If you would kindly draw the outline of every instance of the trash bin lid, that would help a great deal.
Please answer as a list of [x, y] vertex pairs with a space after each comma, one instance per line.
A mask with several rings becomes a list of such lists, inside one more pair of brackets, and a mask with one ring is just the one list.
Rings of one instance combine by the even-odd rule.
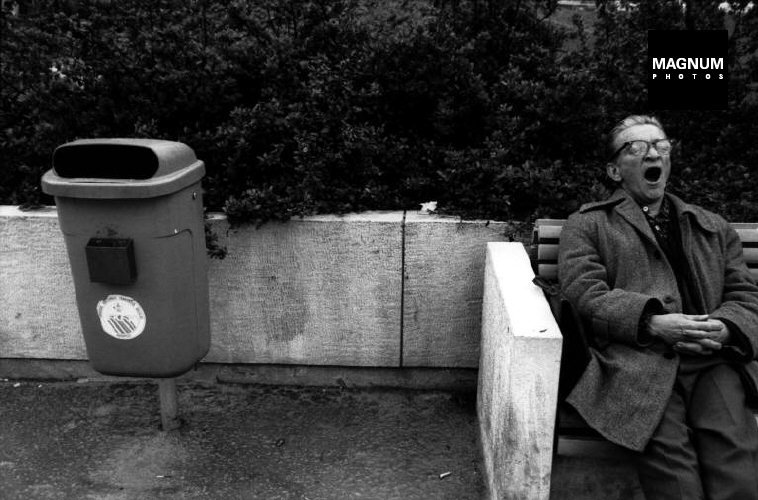
[[147, 139], [83, 139], [58, 146], [53, 155], [53, 168], [44, 174], [42, 180], [43, 191], [48, 194], [61, 197], [108, 199], [125, 198], [148, 198], [166, 195], [177, 191], [201, 179], [205, 172], [203, 162], [197, 159], [192, 149], [182, 143], [170, 141]]

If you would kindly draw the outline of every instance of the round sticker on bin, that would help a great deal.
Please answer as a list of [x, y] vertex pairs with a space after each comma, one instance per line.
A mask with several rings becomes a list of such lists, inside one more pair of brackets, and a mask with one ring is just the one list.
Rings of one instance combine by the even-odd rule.
[[99, 302], [97, 306], [97, 312], [104, 332], [118, 339], [128, 340], [133, 339], [140, 335], [144, 331], [146, 324], [146, 316], [143, 309], [137, 301], [129, 297], [118, 295], [110, 295], [104, 300]]

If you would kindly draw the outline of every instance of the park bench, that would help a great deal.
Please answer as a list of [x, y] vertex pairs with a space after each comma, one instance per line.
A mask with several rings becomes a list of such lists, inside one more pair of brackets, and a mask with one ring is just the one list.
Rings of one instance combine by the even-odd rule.
[[[565, 220], [542, 220], [535, 222], [533, 245], [526, 245], [516, 241], [487, 243], [485, 264], [477, 405], [484, 475], [487, 480], [488, 498], [522, 498], [549, 500], [554, 480], [557, 488], [579, 492], [597, 491], [600, 498], [629, 498], [629, 488], [635, 489], [633, 474], [625, 469], [627, 463], [625, 450], [599, 438], [563, 400], [584, 368], [583, 362], [590, 353], [575, 323], [567, 320], [574, 310], [549, 293], [557, 291], [557, 259], [560, 236]], [[733, 224], [743, 243], [744, 255], [752, 275], [758, 280], [758, 224]], [[570, 477], [586, 460], [594, 460], [598, 456], [610, 457], [615, 465], [598, 475], [584, 474], [578, 483]], [[577, 468], [571, 463], [574, 457], [581, 458]], [[615, 482], [606, 474], [612, 471]], [[562, 452], [557, 453], [559, 441]]]
[[[570, 308], [559, 300], [550, 300], [552, 309], [560, 327], [563, 338], [558, 394], [558, 410], [556, 416], [555, 438], [553, 450], [557, 454], [559, 437], [567, 439], [600, 439], [599, 435], [585, 424], [580, 416], [564, 402], [566, 397], [586, 366], [589, 355], [587, 342], [577, 324], [581, 321]], [[555, 299], [551, 294], [556, 293], [558, 288], [558, 250], [561, 232], [566, 219], [538, 219], [535, 223], [533, 234], [531, 261], [535, 276], [535, 281], [546, 293], [549, 299]], [[742, 241], [744, 258], [753, 277], [758, 281], [758, 223], [731, 223], [732, 227], [736, 230]]]

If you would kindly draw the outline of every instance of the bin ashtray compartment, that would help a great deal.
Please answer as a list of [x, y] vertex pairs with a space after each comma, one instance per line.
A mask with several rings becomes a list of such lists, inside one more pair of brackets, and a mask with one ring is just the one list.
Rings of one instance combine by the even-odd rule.
[[89, 273], [91, 282], [125, 285], [134, 284], [137, 274], [134, 253], [134, 244], [132, 239], [108, 238], [91, 238], [86, 246], [85, 250]]

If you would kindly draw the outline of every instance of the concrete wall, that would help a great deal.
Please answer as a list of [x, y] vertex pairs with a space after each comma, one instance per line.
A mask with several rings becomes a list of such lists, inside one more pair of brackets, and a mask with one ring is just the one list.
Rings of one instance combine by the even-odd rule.
[[534, 276], [524, 247], [519, 243], [489, 243], [487, 247], [483, 310], [482, 339], [477, 404], [481, 443], [489, 494], [491, 499], [549, 499], [553, 442], [562, 337], [541, 290], [530, 282]]
[[14, 207], [0, 206], [0, 357], [15, 358], [40, 358], [85, 359], [86, 353], [80, 327], [72, 279], [63, 237], [58, 227], [57, 214], [54, 209], [37, 210], [32, 212], [20, 212]]
[[343, 217], [325, 216], [296, 219], [286, 223], [269, 223], [256, 230], [250, 227], [231, 229], [221, 220], [216, 229], [223, 234], [229, 255], [223, 260], [212, 259], [209, 271], [213, 344], [207, 360], [217, 362], [289, 363], [323, 365], [398, 366], [400, 358], [402, 279], [402, 212], [351, 215]]
[[478, 367], [481, 326], [484, 267], [487, 242], [505, 241], [513, 226], [505, 222], [465, 221], [451, 217], [441, 217], [408, 212], [405, 222], [404, 296], [403, 319], [403, 366]]
[[[485, 246], [488, 241], [505, 241], [510, 228], [506, 223], [472, 221], [402, 212], [379, 212], [343, 216], [319, 216], [263, 225], [259, 230], [249, 226], [230, 228], [224, 217], [212, 217], [212, 226], [229, 252], [226, 260], [211, 259], [209, 268], [212, 346], [205, 362], [224, 363], [263, 363], [387, 367], [476, 367], [478, 363]], [[0, 358], [86, 359], [66, 251], [54, 208], [23, 212], [14, 207], [0, 206], [0, 337]]]

